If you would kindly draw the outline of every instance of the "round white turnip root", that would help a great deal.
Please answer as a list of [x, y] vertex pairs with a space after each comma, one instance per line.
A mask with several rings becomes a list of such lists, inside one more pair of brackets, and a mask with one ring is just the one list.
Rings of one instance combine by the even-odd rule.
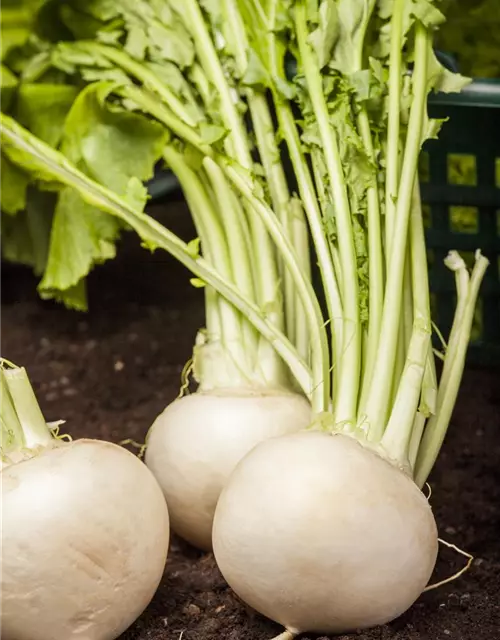
[[424, 589], [431, 575], [438, 552], [437, 528], [428, 501], [411, 479], [397, 468], [350, 437], [316, 432], [305, 432], [269, 440], [255, 447], [237, 466], [220, 497], [214, 518], [213, 543], [215, 558], [224, 577], [235, 592], [253, 608], [294, 632], [340, 633], [383, 624], [397, 617], [410, 607]]
[[311, 406], [303, 396], [282, 391], [218, 389], [189, 395], [175, 401], [157, 418], [148, 435], [145, 461], [159, 482], [168, 505], [172, 528], [177, 534], [197, 547], [208, 551], [212, 546], [212, 527], [214, 511], [221, 491], [237, 463], [257, 444], [272, 437], [295, 432], [307, 426], [311, 420]]
[[163, 574], [169, 543], [169, 517], [164, 498], [152, 474], [137, 457], [117, 445], [95, 440], [79, 440], [68, 443], [58, 442], [29, 459], [6, 467], [1, 472], [3, 517], [2, 526], [2, 601], [1, 636], [5, 640], [113, 640], [135, 621], [151, 600]]

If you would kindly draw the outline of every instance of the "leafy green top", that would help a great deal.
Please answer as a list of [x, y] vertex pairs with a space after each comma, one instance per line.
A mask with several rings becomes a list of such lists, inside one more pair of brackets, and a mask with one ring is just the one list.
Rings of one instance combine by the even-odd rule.
[[[422, 143], [438, 134], [442, 121], [431, 120], [425, 104], [430, 91], [458, 92], [470, 80], [443, 68], [432, 50], [433, 35], [445, 19], [434, 0], [187, 0], [181, 5], [170, 0], [64, 0], [42, 4], [28, 36], [3, 55], [9, 71], [2, 82], [10, 114], [48, 145], [40, 147], [6, 119], [8, 146], [3, 219], [9, 256], [31, 263], [43, 276], [39, 290], [76, 308], [85, 308], [83, 281], [92, 266], [113, 256], [119, 232], [130, 225], [151, 248], [151, 237], [190, 267], [206, 287], [208, 340], [217, 335], [232, 364], [226, 368], [263, 381], [282, 381], [282, 371], [270, 345], [276, 348], [304, 383], [310, 365], [312, 385], [308, 391], [316, 412], [331, 411], [330, 426], [379, 443], [401, 463], [408, 460], [420, 479], [428, 473], [446, 430], [463, 366], [463, 344], [470, 332], [470, 313], [487, 260], [478, 255], [478, 266], [469, 283], [465, 267], [454, 259], [450, 262], [460, 284], [457, 319], [449, 342], [455, 346], [439, 391], [436, 384], [423, 226], [417, 183], [417, 162]], [[176, 172], [188, 201], [201, 241], [185, 246], [159, 230], [142, 214], [146, 200], [141, 182], [148, 179], [160, 157]], [[311, 283], [309, 231], [319, 267], [327, 310], [326, 319]], [[43, 250], [29, 250], [33, 237]], [[50, 145], [61, 152], [56, 157], [47, 153]], [[285, 173], [284, 150], [292, 169]], [[205, 270], [204, 258], [217, 272]]]

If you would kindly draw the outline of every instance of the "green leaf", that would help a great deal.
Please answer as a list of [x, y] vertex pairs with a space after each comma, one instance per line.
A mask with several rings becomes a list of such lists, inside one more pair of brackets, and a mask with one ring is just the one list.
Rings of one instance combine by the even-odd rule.
[[273, 79], [274, 84], [277, 91], [281, 96], [288, 100], [293, 100], [296, 96], [296, 89], [294, 85], [286, 80], [278, 76], [274, 76]]
[[144, 208], [148, 199], [148, 193], [147, 189], [143, 183], [135, 177], [131, 177], [129, 180], [124, 198], [134, 209], [142, 211]]
[[121, 17], [125, 24], [127, 35], [124, 48], [126, 52], [137, 59], [144, 59], [147, 51], [151, 60], [158, 61], [171, 61], [183, 68], [191, 66], [194, 60], [195, 52], [194, 45], [189, 34], [180, 18], [170, 7], [168, 2], [151, 0], [108, 0], [114, 7], [115, 13]]
[[201, 242], [200, 238], [195, 238], [187, 243], [187, 250], [189, 254], [193, 259], [197, 259], [200, 255], [200, 246]]
[[19, 89], [17, 102], [16, 115], [19, 121], [38, 137], [52, 146], [57, 147], [61, 139], [66, 117], [78, 93], [78, 89], [70, 85], [34, 84], [21, 84]]
[[56, 200], [55, 193], [40, 191], [32, 187], [29, 187], [26, 210], [33, 246], [33, 268], [34, 272], [37, 276], [41, 276], [46, 266], [49, 252], [49, 243]]
[[47, 0], [3, 0], [1, 10], [1, 55], [3, 60], [12, 49], [23, 45], [28, 38], [39, 7]]
[[83, 160], [87, 173], [108, 187], [121, 194], [126, 193], [130, 178], [134, 177], [140, 180], [148, 180], [154, 176], [154, 166], [161, 155], [169, 133], [159, 124], [148, 119], [141, 114], [109, 109], [105, 101], [105, 97], [111, 86], [105, 83], [100, 84], [96, 83], [83, 90], [75, 101], [67, 118], [65, 126], [63, 150], [76, 164]]
[[119, 15], [120, 7], [125, 3], [120, 0], [72, 0], [72, 4], [78, 11], [85, 12], [92, 16], [99, 21], [106, 22], [111, 20]]
[[346, 74], [353, 73], [361, 69], [366, 33], [374, 6], [373, 0], [338, 0], [337, 4], [338, 16], [338, 35], [333, 53], [333, 57], [330, 65]]
[[168, 86], [169, 89], [178, 96], [186, 97], [191, 94], [191, 89], [178, 66], [170, 62], [165, 61], [161, 63], [155, 62], [146, 62], [144, 63], [147, 68], [154, 72], [155, 76], [162, 80], [163, 83]]
[[369, 69], [363, 69], [365, 70], [360, 70], [351, 75], [351, 84], [356, 94], [357, 99], [360, 101], [365, 101], [369, 99], [371, 94], [371, 85], [372, 75]]
[[229, 132], [223, 127], [218, 125], [202, 122], [200, 125], [200, 134], [203, 141], [207, 144], [211, 145], [224, 139]]
[[339, 20], [339, 15], [337, 5], [334, 0], [322, 0], [319, 9], [319, 26], [309, 36], [309, 40], [316, 53], [320, 68], [323, 68], [330, 60], [334, 46], [340, 36], [341, 26]]
[[207, 115], [205, 111], [196, 96], [197, 88], [193, 80], [187, 78], [175, 64], [167, 61], [162, 61], [161, 63], [153, 62], [145, 62], [144, 64], [182, 103], [188, 119], [195, 123], [205, 120]]
[[449, 93], [460, 92], [462, 89], [470, 84], [472, 80], [457, 73], [451, 72], [442, 65], [437, 58], [431, 45], [428, 52], [428, 66], [427, 70], [428, 78], [428, 91]]
[[[38, 139], [34, 137], [16, 121], [10, 117], [0, 112], [0, 118], [2, 122], [2, 127], [0, 128], [2, 153], [16, 166], [30, 174], [32, 182], [42, 182], [44, 190], [51, 190], [58, 191], [60, 187], [59, 183], [53, 181], [53, 173], [47, 165], [41, 162], [30, 152], [25, 150], [27, 144], [25, 140], [29, 139], [38, 151], [40, 149], [44, 150], [46, 145]], [[4, 125], [6, 125], [7, 130], [15, 139], [15, 143], [11, 141], [11, 137], [5, 134]]]
[[50, 51], [50, 60], [52, 65], [70, 75], [74, 74], [82, 68], [112, 69], [113, 65], [110, 61], [98, 52], [93, 49], [83, 46], [77, 42], [73, 43], [69, 42], [60, 42]]
[[422, 131], [422, 144], [429, 139], [437, 139], [440, 131], [443, 125], [449, 118], [437, 119], [431, 119], [426, 114], [424, 121], [424, 125]]
[[252, 48], [249, 51], [247, 67], [241, 81], [244, 86], [257, 87], [262, 89], [269, 85], [269, 76], [265, 67], [257, 53]]
[[46, 267], [54, 206], [54, 194], [44, 193], [31, 188], [28, 193], [25, 209], [14, 217], [2, 216], [2, 254], [4, 259], [8, 261], [23, 264], [32, 268], [36, 275], [41, 275]]
[[112, 27], [107, 29], [102, 29], [97, 33], [96, 37], [96, 41], [99, 43], [117, 47], [120, 46], [120, 43], [123, 37], [123, 30], [120, 28], [113, 29]]
[[[75, 165], [102, 184], [122, 195], [139, 210], [143, 210], [148, 194], [141, 181], [149, 179], [153, 174], [155, 164], [161, 155], [168, 133], [161, 125], [139, 114], [125, 112], [115, 105], [111, 108], [107, 100], [113, 85], [106, 83], [95, 83], [82, 91], [74, 101], [65, 121], [61, 150]], [[73, 308], [84, 309], [86, 305], [83, 280], [95, 264], [99, 264], [115, 256], [115, 244], [123, 224], [117, 219], [105, 214], [86, 202], [72, 188], [56, 186], [49, 182], [48, 188], [60, 190], [54, 216], [47, 266], [39, 290], [43, 297], [61, 300]], [[19, 162], [29, 170], [33, 168], [36, 179], [45, 179], [52, 174], [37, 164], [33, 166], [32, 160], [18, 148], [13, 148], [3, 142], [3, 149], [14, 162]]]
[[377, 12], [379, 17], [383, 20], [388, 20], [391, 16], [393, 12], [394, 6], [394, 0], [378, 0], [377, 5]]
[[45, 290], [38, 287], [38, 292], [41, 298], [45, 300], [50, 299], [63, 304], [69, 309], [83, 312], [88, 310], [87, 294], [86, 281], [82, 278], [77, 284], [63, 291], [53, 290]]
[[308, 21], [314, 24], [319, 24], [319, 0], [306, 0], [306, 13]]
[[[153, 174], [154, 165], [160, 156], [166, 139], [166, 131], [158, 124], [147, 119], [142, 115], [109, 108], [106, 99], [112, 86], [106, 83], [96, 83], [83, 90], [76, 99], [66, 119], [62, 148], [64, 153], [88, 174], [106, 186], [125, 196], [127, 201], [142, 210], [146, 204], [147, 192], [141, 181], [150, 178]], [[84, 309], [86, 304], [81, 283], [95, 265], [115, 257], [115, 244], [122, 226], [121, 222], [103, 213], [87, 203], [72, 189], [64, 188], [60, 194], [55, 213], [47, 268], [39, 288], [41, 295], [61, 300], [75, 308]]]
[[198, 278], [191, 278], [190, 281], [191, 285], [195, 288], [202, 288], [206, 287], [206, 284], [202, 279]]
[[[54, 297], [64, 300], [64, 292], [77, 286], [88, 274], [93, 266], [114, 257], [116, 253], [115, 245], [120, 229], [120, 222], [108, 215], [103, 214], [94, 207], [84, 202], [75, 190], [66, 187], [61, 190], [54, 214], [50, 244], [50, 250], [46, 269], [38, 290], [46, 298]], [[85, 309], [85, 303], [80, 296], [78, 300], [78, 308]], [[73, 305], [75, 304], [73, 291], [70, 296]]]
[[159, 248], [157, 244], [152, 242], [153, 241], [146, 240], [142, 240], [140, 244], [141, 247], [153, 253]]
[[18, 78], [2, 63], [0, 72], [1, 74], [1, 105], [3, 111], [8, 111], [15, 93], [16, 88], [18, 84]]
[[436, 6], [434, 6], [433, 0], [413, 0], [409, 6], [409, 12], [414, 16], [428, 28], [435, 28], [444, 23], [446, 19], [442, 12], [438, 10]]
[[165, 25], [152, 23], [149, 27], [147, 32], [151, 50], [162, 59], [174, 62], [182, 68], [190, 66], [194, 60], [194, 46], [189, 36], [179, 22], [173, 27]]
[[127, 74], [120, 69], [116, 68], [102, 70], [97, 68], [83, 68], [80, 70], [84, 80], [89, 83], [98, 82], [109, 82], [117, 86], [130, 84], [132, 82]]
[[211, 20], [214, 24], [219, 24], [222, 22], [223, 16], [222, 8], [220, 0], [200, 0], [200, 4], [205, 12], [210, 16]]
[[2, 29], [2, 36], [1, 40], [2, 48], [1, 52], [2, 60], [6, 58], [9, 52], [16, 47], [23, 45], [25, 42], [29, 33], [27, 29], [22, 26], [18, 28], [10, 28], [8, 32], [7, 32]]
[[63, 4], [59, 10], [59, 16], [64, 25], [69, 29], [76, 39], [90, 40], [94, 38], [99, 30], [102, 28], [102, 21], [88, 13], [68, 4]]
[[1, 189], [1, 206], [2, 212], [13, 215], [24, 209], [26, 205], [26, 193], [29, 181], [29, 176], [21, 169], [10, 161], [9, 158], [2, 154], [1, 161], [0, 181]]
[[28, 226], [27, 212], [23, 211], [14, 217], [2, 215], [1, 220], [1, 233], [2, 259], [6, 261], [32, 267], [34, 266], [33, 251], [32, 241]]
[[142, 60], [145, 56], [148, 44], [148, 39], [144, 29], [137, 25], [131, 25], [128, 31], [125, 47], [125, 50], [133, 57], [137, 59]]
[[[61, 18], [61, 4], [60, 0], [45, 0], [39, 7], [33, 29], [34, 34], [41, 40], [47, 42], [56, 42], [60, 40], [71, 40], [72, 36], [71, 32], [65, 25]], [[32, 40], [33, 34], [30, 34], [29, 40]]]

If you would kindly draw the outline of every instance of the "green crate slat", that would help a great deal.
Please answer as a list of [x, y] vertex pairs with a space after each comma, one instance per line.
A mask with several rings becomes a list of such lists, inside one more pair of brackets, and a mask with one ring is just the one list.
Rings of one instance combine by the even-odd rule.
[[[480, 248], [485, 255], [491, 259], [491, 255], [500, 252], [500, 239], [496, 234], [496, 229], [491, 229], [489, 237], [484, 234], [485, 226], [479, 234], [468, 234], [455, 232], [451, 231], [447, 228], [443, 229], [428, 229], [426, 235], [428, 248], [442, 248], [448, 250], [468, 251], [469, 252]], [[489, 219], [495, 221], [494, 216], [489, 215]], [[445, 210], [446, 219], [449, 216]]]
[[[495, 286], [500, 293], [500, 278], [499, 267], [497, 258], [500, 254], [500, 237], [497, 231], [496, 209], [479, 208], [479, 235], [484, 246], [484, 254], [492, 261], [485, 278], [482, 291], [482, 331], [486, 343], [495, 343], [500, 344], [500, 295], [486, 295], [487, 285]], [[480, 145], [477, 154], [477, 173], [478, 193], [491, 186], [496, 187], [496, 146], [500, 146], [492, 135], [485, 144]], [[496, 251], [486, 243], [486, 239], [496, 239]], [[500, 120], [500, 112], [496, 111], [495, 112]], [[499, 196], [500, 189], [496, 189]]]
[[[500, 365], [500, 239], [499, 235], [500, 205], [500, 191], [497, 173], [500, 160], [500, 81], [476, 81], [460, 94], [440, 94], [429, 99], [430, 117], [447, 118], [438, 140], [429, 141], [424, 147], [428, 155], [428, 181], [421, 183], [422, 200], [430, 209], [430, 225], [426, 232], [427, 246], [435, 254], [429, 271], [431, 288], [436, 300], [434, 315], [440, 330], [447, 336], [451, 327], [455, 302], [454, 276], [442, 263], [449, 250], [454, 249], [471, 254], [479, 247], [491, 262], [480, 291], [480, 337], [470, 346], [468, 356], [470, 361], [477, 364]], [[454, 184], [452, 178], [456, 181], [465, 184]], [[456, 230], [457, 221], [456, 214], [460, 230]]]
[[475, 186], [442, 185], [430, 184], [421, 184], [422, 197], [425, 202], [430, 204], [437, 203], [444, 203], [452, 205], [485, 207], [500, 208], [500, 190], [493, 186], [484, 186], [479, 189]]
[[452, 93], [441, 93], [431, 95], [429, 101], [431, 105], [442, 105], [461, 106], [483, 108], [500, 108], [500, 82], [495, 79], [480, 79], [473, 82], [462, 90], [459, 95]]
[[[485, 298], [494, 298], [498, 299], [500, 295], [500, 283], [493, 278], [489, 280], [484, 279], [481, 289], [481, 295]], [[449, 280], [435, 282], [432, 287], [433, 292], [446, 294], [448, 296], [455, 297], [455, 287], [453, 275], [449, 272], [450, 277]], [[432, 275], [432, 269], [431, 271], [431, 277]]]

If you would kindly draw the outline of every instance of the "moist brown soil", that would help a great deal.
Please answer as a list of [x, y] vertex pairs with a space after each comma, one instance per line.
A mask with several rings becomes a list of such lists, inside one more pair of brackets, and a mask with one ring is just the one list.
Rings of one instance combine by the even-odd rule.
[[[2, 276], [2, 355], [27, 367], [47, 420], [67, 419], [67, 428], [75, 438], [85, 436], [119, 442], [127, 437], [141, 442], [156, 415], [178, 395], [181, 369], [188, 359], [195, 334], [203, 322], [203, 294], [190, 286], [188, 273], [164, 253], [148, 254], [130, 234], [121, 244], [118, 259], [95, 270], [89, 281], [90, 312], [83, 315], [37, 299], [34, 277], [25, 269], [4, 265]], [[417, 640], [500, 640], [500, 373], [469, 369], [465, 375], [453, 420], [440, 460], [431, 478], [433, 506], [442, 537], [475, 555], [471, 570], [451, 584], [423, 595], [410, 611], [392, 624], [341, 638]], [[268, 640], [281, 629], [244, 606], [225, 584], [211, 555], [202, 554], [173, 537], [164, 578], [153, 601], [136, 623], [120, 638], [128, 640]], [[174, 202], [156, 209], [155, 214], [186, 238], [194, 236], [184, 203]], [[460, 569], [465, 559], [451, 550], [442, 547], [435, 578], [440, 579]]]

